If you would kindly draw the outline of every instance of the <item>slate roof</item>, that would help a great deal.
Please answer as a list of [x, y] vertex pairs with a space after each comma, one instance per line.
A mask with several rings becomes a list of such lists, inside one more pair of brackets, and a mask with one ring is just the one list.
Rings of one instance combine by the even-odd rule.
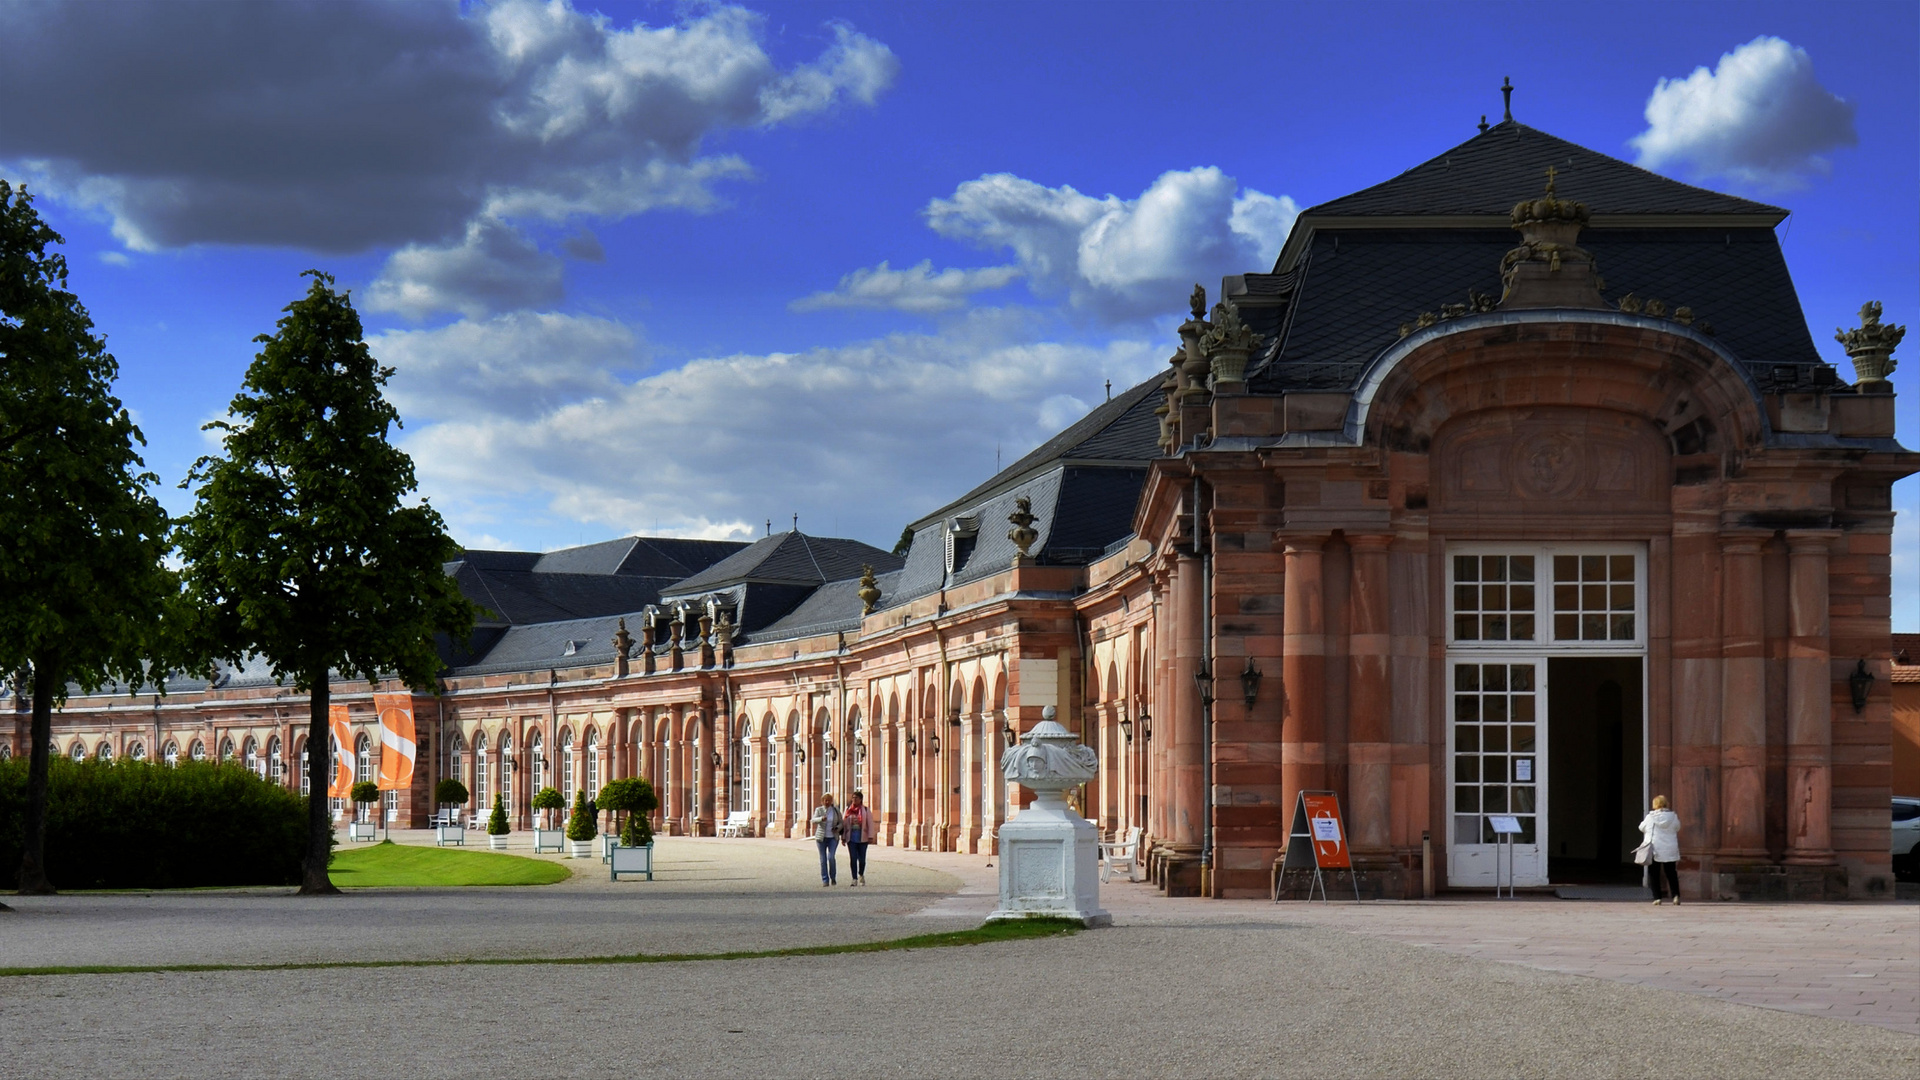
[[1508, 216], [1516, 202], [1541, 196], [1547, 167], [1556, 168], [1559, 197], [1585, 202], [1594, 215], [1752, 215], [1783, 219], [1787, 210], [1688, 185], [1512, 121], [1506, 121], [1387, 181], [1309, 209], [1301, 216]]
[[662, 590], [747, 547], [739, 542], [632, 537], [543, 553], [469, 550], [445, 566], [467, 598], [485, 609], [480, 626], [517, 625], [635, 612], [658, 600]]
[[[1294, 273], [1298, 283], [1285, 309], [1250, 309], [1279, 324], [1249, 379], [1252, 392], [1273, 393], [1293, 389], [1351, 389], [1367, 362], [1399, 339], [1398, 327], [1445, 304], [1466, 302], [1470, 291], [1500, 296], [1499, 260], [1518, 240], [1508, 229], [1327, 229], [1317, 231]], [[1744, 362], [1762, 387], [1785, 385], [1838, 387], [1839, 377], [1818, 357], [1777, 239], [1767, 228], [1585, 229], [1579, 243], [1593, 254], [1607, 287], [1602, 296], [1613, 304], [1629, 293], [1689, 307], [1711, 326], [1716, 339]]]
[[681, 597], [711, 591], [739, 583], [780, 583], [812, 585], [860, 576], [862, 564], [883, 572], [899, 568], [899, 557], [857, 540], [808, 536], [793, 530], [764, 538], [663, 591], [663, 597]]
[[[784, 616], [752, 635], [751, 642], [757, 644], [829, 633], [858, 630], [862, 622], [864, 605], [858, 594], [861, 582], [854, 578], [823, 584]], [[886, 606], [886, 598], [896, 590], [900, 570], [887, 573], [876, 573], [876, 582], [883, 595], [881, 606]]]

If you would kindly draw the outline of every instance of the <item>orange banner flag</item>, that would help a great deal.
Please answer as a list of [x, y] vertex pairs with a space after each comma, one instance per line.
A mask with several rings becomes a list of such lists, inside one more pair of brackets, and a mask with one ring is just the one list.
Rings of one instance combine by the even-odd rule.
[[332, 768], [327, 793], [330, 797], [345, 798], [349, 796], [354, 780], [353, 742], [349, 721], [348, 706], [335, 704], [329, 707], [329, 720]]
[[417, 750], [411, 694], [375, 693], [374, 702], [379, 717], [381, 749], [378, 786], [382, 790], [404, 790], [411, 784]]

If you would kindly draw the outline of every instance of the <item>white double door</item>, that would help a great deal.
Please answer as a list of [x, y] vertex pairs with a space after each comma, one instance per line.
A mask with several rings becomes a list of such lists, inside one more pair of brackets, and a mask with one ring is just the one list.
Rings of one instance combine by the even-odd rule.
[[[1448, 740], [1450, 815], [1448, 883], [1463, 887], [1489, 887], [1510, 882], [1521, 887], [1547, 885], [1547, 662], [1544, 656], [1453, 656], [1449, 658], [1450, 718]], [[1517, 824], [1519, 831], [1508, 837], [1496, 830]]]

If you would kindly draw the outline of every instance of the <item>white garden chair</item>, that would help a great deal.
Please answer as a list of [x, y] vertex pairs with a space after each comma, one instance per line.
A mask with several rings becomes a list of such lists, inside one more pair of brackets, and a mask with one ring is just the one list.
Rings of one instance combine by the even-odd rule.
[[1127, 830], [1124, 840], [1119, 839], [1117, 833], [1114, 841], [1102, 842], [1100, 846], [1100, 880], [1103, 884], [1108, 881], [1110, 873], [1124, 870], [1130, 882], [1136, 881], [1138, 847], [1143, 831], [1139, 826]]

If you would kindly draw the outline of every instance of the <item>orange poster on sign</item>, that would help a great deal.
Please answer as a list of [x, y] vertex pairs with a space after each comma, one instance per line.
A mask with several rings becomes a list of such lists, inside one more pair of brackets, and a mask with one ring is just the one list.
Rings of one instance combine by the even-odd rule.
[[1314, 794], [1302, 793], [1301, 798], [1304, 803], [1316, 864], [1323, 869], [1351, 869], [1350, 858], [1340, 819], [1337, 796], [1330, 794]]
[[329, 709], [330, 751], [332, 766], [327, 792], [330, 797], [343, 798], [349, 796], [354, 780], [354, 765], [351, 752], [352, 742], [348, 707], [344, 705], [331, 705]]
[[404, 790], [410, 786], [416, 757], [416, 746], [411, 694], [375, 693], [374, 702], [379, 718], [381, 744], [378, 783], [380, 790]]

